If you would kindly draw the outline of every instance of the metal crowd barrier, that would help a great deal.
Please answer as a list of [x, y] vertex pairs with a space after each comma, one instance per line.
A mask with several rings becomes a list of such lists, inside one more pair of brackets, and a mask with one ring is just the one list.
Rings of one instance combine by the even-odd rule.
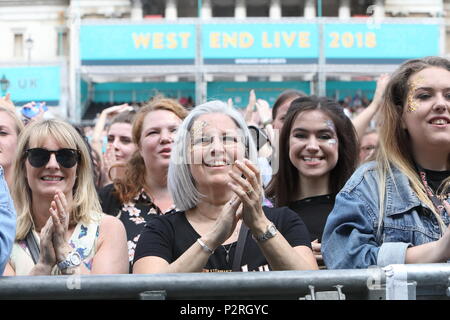
[[133, 299], [170, 300], [187, 299], [191, 300], [214, 299], [222, 299], [317, 300], [372, 299], [381, 300], [450, 299], [450, 264], [391, 265], [384, 268], [377, 267], [365, 269], [304, 271], [288, 271], [221, 273], [188, 273], [145, 275], [134, 275], [130, 274], [118, 275], [28, 276], [0, 277], [0, 299]]

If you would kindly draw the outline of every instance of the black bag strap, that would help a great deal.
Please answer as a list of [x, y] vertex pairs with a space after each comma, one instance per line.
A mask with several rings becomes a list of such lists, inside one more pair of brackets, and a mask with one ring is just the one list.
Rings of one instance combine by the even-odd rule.
[[232, 266], [232, 271], [235, 272], [241, 271], [241, 266], [240, 266], [242, 259], [244, 249], [247, 236], [249, 229], [243, 222], [241, 225], [237, 244]]
[[25, 240], [28, 248], [31, 254], [34, 264], [37, 264], [38, 260], [39, 260], [40, 250], [36, 240], [33, 233], [33, 232], [31, 228], [27, 235]]

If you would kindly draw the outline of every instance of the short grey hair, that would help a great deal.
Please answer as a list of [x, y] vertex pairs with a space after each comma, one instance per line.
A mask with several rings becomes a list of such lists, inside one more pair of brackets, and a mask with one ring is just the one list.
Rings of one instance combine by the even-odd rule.
[[175, 206], [180, 210], [185, 211], [196, 207], [202, 195], [198, 190], [190, 170], [190, 157], [189, 153], [190, 139], [190, 131], [196, 119], [200, 116], [206, 114], [219, 113], [229, 116], [236, 124], [241, 133], [244, 135], [246, 150], [245, 157], [249, 159], [253, 164], [257, 165], [257, 150], [246, 123], [243, 117], [238, 111], [219, 100], [215, 100], [197, 106], [192, 110], [179, 127], [172, 150], [168, 172], [168, 187], [174, 201]]

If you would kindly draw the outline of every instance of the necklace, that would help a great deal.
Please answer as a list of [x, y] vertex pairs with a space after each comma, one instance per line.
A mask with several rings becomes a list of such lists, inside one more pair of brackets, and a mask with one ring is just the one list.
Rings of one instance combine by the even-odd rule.
[[[228, 265], [229, 263], [229, 254], [231, 250], [231, 249], [234, 245], [237, 242], [232, 243], [227, 245], [222, 245], [222, 246], [226, 253], [226, 261]], [[229, 246], [227, 250], [226, 246]]]

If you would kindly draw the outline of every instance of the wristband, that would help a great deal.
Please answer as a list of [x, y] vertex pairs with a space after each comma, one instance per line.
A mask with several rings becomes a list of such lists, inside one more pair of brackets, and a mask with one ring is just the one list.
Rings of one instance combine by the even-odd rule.
[[204, 251], [210, 254], [211, 256], [214, 252], [214, 250], [210, 249], [199, 237], [197, 240], [198, 244], [199, 243], [203, 250]]

